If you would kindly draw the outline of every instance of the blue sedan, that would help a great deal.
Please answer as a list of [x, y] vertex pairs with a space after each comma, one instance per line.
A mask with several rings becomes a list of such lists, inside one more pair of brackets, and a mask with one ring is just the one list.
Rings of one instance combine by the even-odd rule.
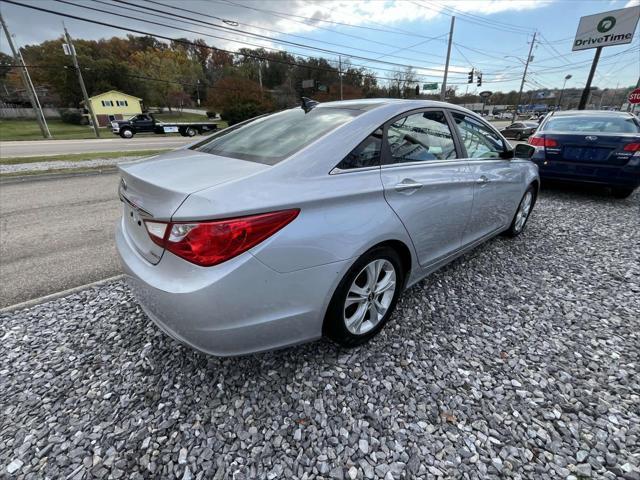
[[567, 111], [553, 113], [545, 119], [534, 136], [529, 139], [529, 143], [537, 149], [531, 159], [539, 166], [539, 174], [542, 179], [548, 179], [599, 184], [610, 187], [616, 197], [627, 198], [640, 184], [640, 123], [634, 115], [624, 112], [602, 111]]

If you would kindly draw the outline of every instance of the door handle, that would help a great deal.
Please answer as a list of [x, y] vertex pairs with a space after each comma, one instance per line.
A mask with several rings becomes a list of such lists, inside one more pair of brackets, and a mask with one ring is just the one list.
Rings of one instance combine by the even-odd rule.
[[395, 191], [400, 192], [412, 190], [416, 190], [422, 187], [423, 185], [412, 180], [408, 179], [404, 179], [403, 181], [395, 186]]
[[489, 178], [484, 175], [483, 175], [475, 181], [477, 182], [475, 183], [480, 184], [485, 184], [490, 182]]

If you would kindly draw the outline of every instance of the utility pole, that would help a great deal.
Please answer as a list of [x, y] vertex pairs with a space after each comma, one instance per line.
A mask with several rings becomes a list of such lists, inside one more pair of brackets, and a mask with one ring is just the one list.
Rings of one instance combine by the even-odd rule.
[[537, 32], [534, 32], [533, 38], [530, 47], [522, 78], [521, 85], [519, 90], [518, 99], [514, 111], [512, 118], [512, 124], [516, 121], [517, 112], [519, 104], [520, 104], [524, 85], [529, 63], [531, 62], [532, 56], [533, 47], [535, 42]]
[[578, 110], [585, 110], [591, 91], [591, 85], [595, 72], [601, 53], [603, 47], [597, 47], [586, 84], [583, 90], [580, 101], [578, 106]]
[[90, 115], [96, 137], [100, 138], [99, 126], [91, 105], [78, 62], [74, 45], [73, 46], [72, 40], [65, 26], [64, 28], [65, 36], [71, 56], [73, 61], [74, 67], [77, 73], [84, 100], [85, 105]]
[[36, 116], [39, 127], [44, 138], [51, 138], [51, 134], [49, 130], [36, 92], [21, 54], [15, 47], [10, 33], [2, 16], [0, 13], [0, 22], [4, 30], [11, 50], [15, 59], [20, 65], [19, 70], [27, 93], [31, 104]]
[[342, 66], [341, 57], [339, 54], [339, 67], [340, 87], [340, 100], [343, 100], [343, 87], [342, 70]]
[[263, 90], [262, 71], [261, 65], [262, 63], [260, 59], [258, 62], [258, 73], [259, 83], [261, 92], [261, 96], [263, 94]]
[[451, 16], [451, 22], [449, 36], [448, 46], [446, 60], [444, 75], [440, 96], [440, 100], [443, 101], [445, 100], [446, 88], [447, 80], [451, 49], [452, 45], [452, 39], [454, 28], [455, 20], [455, 16]]

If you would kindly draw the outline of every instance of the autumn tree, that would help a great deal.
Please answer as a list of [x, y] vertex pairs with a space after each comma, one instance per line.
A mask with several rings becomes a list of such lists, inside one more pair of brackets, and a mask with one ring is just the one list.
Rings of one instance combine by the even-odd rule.
[[184, 92], [185, 88], [194, 89], [197, 81], [203, 77], [203, 73], [200, 64], [189, 58], [185, 51], [181, 50], [161, 49], [150, 49], [134, 53], [131, 57], [130, 63], [143, 76], [147, 77], [146, 81], [153, 86], [148, 92], [145, 98], [147, 105], [153, 106], [168, 107], [170, 111], [173, 106], [171, 100], [177, 98], [177, 93]]
[[272, 99], [261, 90], [259, 84], [246, 78], [236, 76], [223, 78], [210, 88], [208, 94], [208, 104], [212, 110], [221, 111], [222, 118], [233, 124], [246, 119], [272, 110], [274, 106]]

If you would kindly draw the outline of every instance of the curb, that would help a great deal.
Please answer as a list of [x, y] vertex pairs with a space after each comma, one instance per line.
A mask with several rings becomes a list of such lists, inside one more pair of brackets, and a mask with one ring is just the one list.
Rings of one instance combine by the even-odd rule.
[[122, 273], [118, 275], [114, 276], [65, 290], [29, 300], [5, 307], [0, 309], [0, 314], [9, 313], [21, 309], [27, 308], [53, 300], [97, 286], [100, 286], [120, 280], [125, 277]]
[[89, 176], [113, 173], [117, 173], [118, 169], [115, 167], [113, 168], [101, 168], [94, 171], [73, 172], [49, 173], [25, 175], [15, 175], [4, 178], [4, 175], [0, 175], [0, 185], [16, 183], [21, 183], [31, 181], [35, 181], [59, 179], [82, 176]]

